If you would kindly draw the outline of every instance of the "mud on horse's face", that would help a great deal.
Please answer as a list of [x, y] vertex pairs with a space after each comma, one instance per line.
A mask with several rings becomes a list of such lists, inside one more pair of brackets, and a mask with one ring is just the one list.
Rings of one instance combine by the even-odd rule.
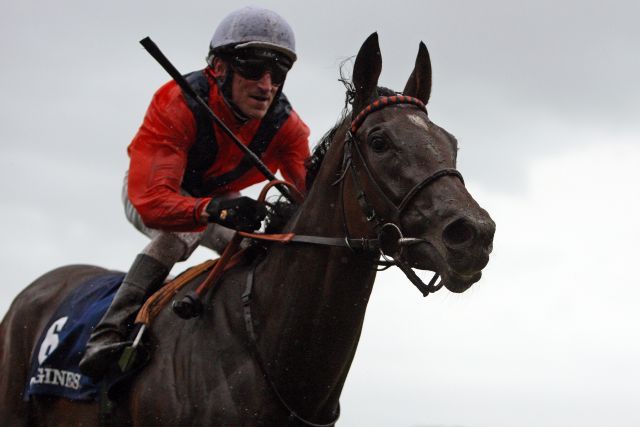
[[[415, 268], [434, 270], [441, 275], [444, 286], [454, 292], [462, 292], [480, 279], [482, 270], [489, 260], [496, 225], [485, 210], [481, 208], [468, 192], [461, 177], [456, 169], [457, 141], [449, 132], [430, 121], [426, 109], [403, 103], [386, 107], [370, 113], [359, 127], [355, 135], [355, 141], [376, 182], [369, 180], [362, 185], [382, 217], [393, 218], [405, 237], [421, 238], [424, 242], [406, 247], [402, 253], [402, 258]], [[378, 97], [377, 82], [381, 67], [381, 57], [375, 32], [362, 46], [354, 66], [353, 79], [356, 90], [353, 113], [354, 117]], [[431, 92], [431, 64], [426, 46], [421, 43], [413, 71], [402, 94], [421, 100], [426, 106]], [[368, 227], [362, 222], [360, 228]]]

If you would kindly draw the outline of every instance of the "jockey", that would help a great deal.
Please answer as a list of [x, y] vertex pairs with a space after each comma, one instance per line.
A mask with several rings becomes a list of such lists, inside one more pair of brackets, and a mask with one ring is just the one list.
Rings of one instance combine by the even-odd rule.
[[[80, 366], [81, 372], [96, 379], [101, 378], [110, 364], [127, 344], [128, 324], [148, 296], [160, 288], [175, 263], [188, 258], [199, 244], [221, 252], [235, 230], [252, 231], [259, 228], [264, 215], [264, 208], [251, 198], [240, 196], [239, 191], [265, 179], [224, 132], [217, 126], [200, 105], [184, 94], [176, 83], [171, 80], [155, 93], [140, 129], [129, 146], [130, 165], [123, 190], [123, 202], [128, 220], [151, 240], [134, 261], [106, 314], [91, 335]], [[255, 7], [245, 7], [231, 13], [221, 21], [212, 38], [206, 68], [185, 76], [191, 85], [241, 141], [257, 154], [272, 172], [280, 170], [284, 178], [304, 193], [305, 160], [309, 155], [308, 128], [291, 107], [282, 90], [287, 73], [296, 59], [294, 35], [288, 23], [273, 11]]]

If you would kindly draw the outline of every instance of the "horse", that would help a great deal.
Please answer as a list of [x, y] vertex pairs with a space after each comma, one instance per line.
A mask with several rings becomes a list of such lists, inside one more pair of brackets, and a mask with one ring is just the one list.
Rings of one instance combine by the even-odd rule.
[[[421, 41], [413, 70], [401, 95], [378, 85], [382, 62], [377, 33], [371, 34], [361, 46], [353, 66], [351, 108], [325, 136], [311, 155], [307, 196], [286, 224], [284, 231], [311, 237], [305, 241], [269, 244], [261, 257], [227, 271], [215, 288], [203, 297], [200, 317], [183, 321], [168, 309], [161, 312], [145, 335], [153, 357], [133, 379], [128, 390], [119, 395], [111, 422], [124, 425], [186, 426], [191, 425], [290, 425], [332, 426], [339, 416], [339, 399], [357, 348], [367, 306], [383, 251], [388, 264], [396, 262], [415, 283], [411, 268], [437, 271], [441, 284], [419, 285], [424, 294], [442, 287], [459, 294], [479, 280], [492, 250], [495, 223], [470, 195], [456, 166], [457, 142], [454, 136], [430, 120], [426, 108], [431, 92], [431, 61], [426, 46]], [[106, 271], [100, 267], [75, 265], [59, 268], [40, 277], [16, 298], [0, 327], [1, 396], [0, 417], [6, 425], [99, 425], [99, 404], [39, 396], [23, 401], [28, 362], [35, 349], [37, 339], [56, 306], [81, 283]], [[199, 276], [183, 292], [193, 290], [204, 278]]]

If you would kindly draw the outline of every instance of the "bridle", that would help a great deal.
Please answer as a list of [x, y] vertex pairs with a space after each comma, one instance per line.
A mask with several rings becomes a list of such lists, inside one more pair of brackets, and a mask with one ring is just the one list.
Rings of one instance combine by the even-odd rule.
[[[358, 145], [356, 135], [362, 124], [371, 113], [392, 105], [406, 104], [415, 106], [426, 113], [426, 105], [417, 98], [401, 95], [379, 97], [362, 110], [351, 123], [345, 135], [344, 152], [341, 169], [336, 180], [331, 185], [340, 185], [341, 207], [345, 237], [330, 237], [307, 235], [301, 235], [290, 233], [271, 235], [257, 233], [237, 232], [240, 236], [258, 240], [277, 241], [283, 243], [293, 242], [320, 245], [346, 247], [354, 251], [362, 251], [377, 254], [383, 257], [384, 261], [376, 261], [377, 265], [386, 268], [397, 266], [418, 289], [424, 297], [442, 288], [442, 282], [436, 284], [439, 277], [437, 272], [426, 285], [403, 258], [403, 248], [415, 244], [428, 243], [425, 239], [404, 237], [399, 222], [404, 211], [421, 190], [444, 176], [455, 176], [464, 184], [464, 179], [456, 168], [445, 168], [437, 170], [413, 186], [402, 198], [399, 204], [393, 203], [382, 189], [373, 175]], [[345, 207], [345, 178], [350, 171], [358, 203], [367, 222], [372, 223], [376, 238], [351, 238], [347, 223]], [[359, 167], [363, 169], [367, 179], [384, 202], [394, 212], [389, 219], [381, 217], [378, 210], [371, 204], [362, 184], [362, 179]], [[287, 184], [295, 195], [298, 191], [288, 183], [281, 181], [271, 181], [263, 190], [259, 200], [263, 200], [268, 189], [277, 184]], [[303, 198], [298, 192], [298, 201]], [[360, 166], [356, 166], [355, 158]]]
[[[353, 241], [350, 237], [345, 209], [344, 196], [344, 183], [346, 175], [350, 171], [359, 206], [367, 221], [371, 223], [378, 239], [359, 239], [364, 247], [377, 247], [379, 252], [385, 260], [381, 263], [388, 267], [394, 265], [400, 268], [408, 278], [420, 291], [425, 296], [440, 289], [442, 284], [435, 284], [439, 276], [435, 273], [429, 284], [425, 284], [416, 274], [410, 266], [403, 260], [402, 249], [407, 246], [419, 243], [428, 243], [424, 239], [404, 237], [399, 224], [401, 216], [409, 204], [419, 193], [423, 189], [444, 176], [457, 176], [464, 185], [464, 179], [458, 170], [454, 168], [444, 168], [436, 171], [423, 179], [412, 187], [402, 198], [399, 204], [394, 203], [383, 190], [373, 175], [360, 149], [356, 136], [358, 131], [365, 120], [371, 113], [392, 105], [406, 104], [414, 106], [426, 112], [426, 105], [420, 100], [413, 97], [401, 95], [379, 97], [362, 110], [351, 123], [350, 127], [346, 133], [342, 166], [339, 177], [332, 185], [340, 185], [343, 222], [347, 245], [354, 249], [349, 243]], [[391, 218], [387, 219], [383, 218], [371, 203], [364, 189], [360, 168], [364, 170], [366, 179], [371, 183], [376, 192], [392, 212]], [[358, 167], [353, 159], [357, 159]]]

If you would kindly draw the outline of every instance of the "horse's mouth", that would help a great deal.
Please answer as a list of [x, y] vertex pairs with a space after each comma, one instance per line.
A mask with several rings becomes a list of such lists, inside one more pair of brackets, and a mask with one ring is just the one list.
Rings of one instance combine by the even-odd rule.
[[456, 293], [461, 293], [465, 291], [480, 279], [482, 275], [482, 271], [462, 272], [457, 271], [448, 264], [445, 259], [432, 244], [426, 242], [413, 245], [405, 252], [404, 256], [407, 262], [414, 268], [434, 271], [440, 275], [442, 283], [449, 291]]

